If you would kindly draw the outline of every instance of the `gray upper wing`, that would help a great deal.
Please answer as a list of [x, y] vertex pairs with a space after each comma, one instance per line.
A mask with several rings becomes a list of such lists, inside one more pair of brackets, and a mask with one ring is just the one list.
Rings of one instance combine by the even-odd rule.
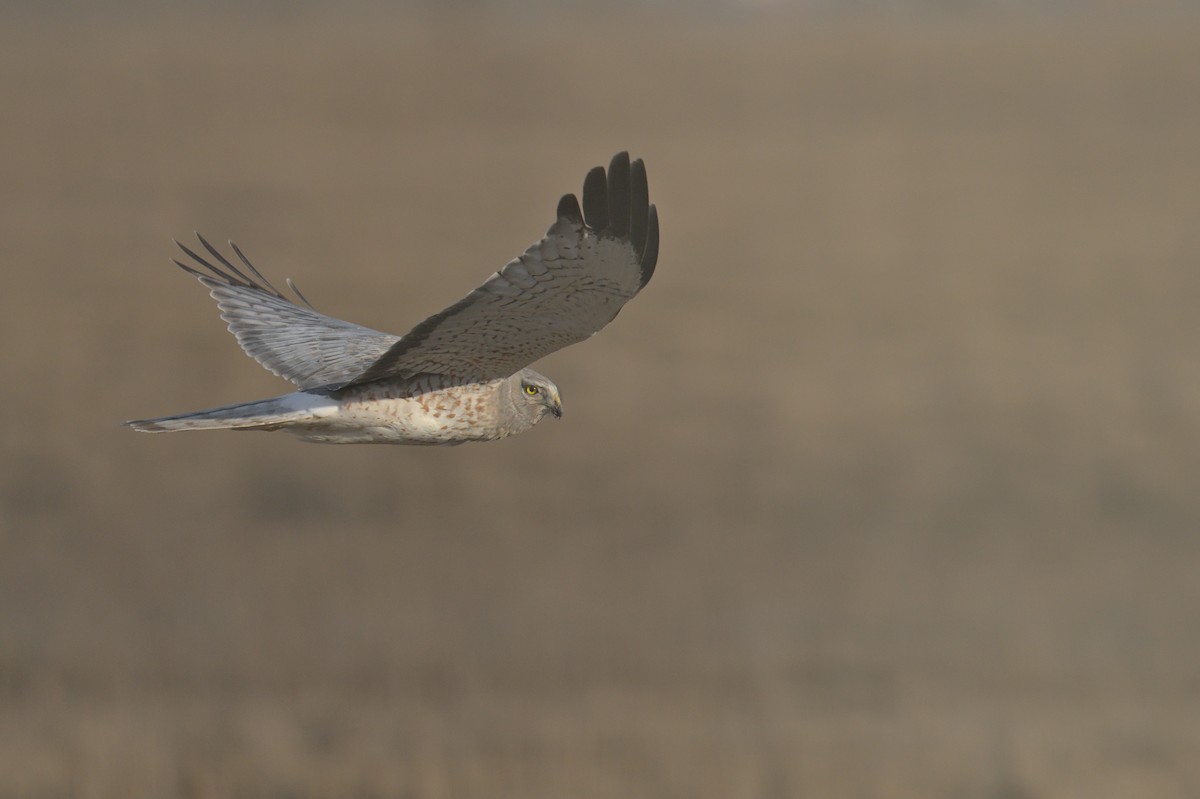
[[587, 338], [604, 327], [651, 278], [657, 260], [659, 233], [656, 208], [649, 203], [645, 167], [640, 159], [632, 162], [624, 151], [613, 158], [607, 171], [597, 166], [585, 177], [582, 211], [575, 195], [565, 195], [559, 203], [556, 221], [543, 238], [458, 302], [425, 320], [392, 344], [367, 368], [347, 382], [357, 384], [391, 377], [427, 373], [440, 374], [470, 382], [505, 377], [557, 350]]
[[210, 291], [231, 331], [245, 352], [270, 371], [290, 381], [302, 390], [343, 385], [365, 371], [399, 341], [399, 337], [324, 315], [313, 309], [290, 281], [288, 285], [305, 306], [292, 302], [267, 281], [231, 241], [231, 246], [245, 268], [236, 267], [202, 237], [197, 236], [205, 249], [221, 266], [215, 265], [183, 245], [178, 245], [203, 271], [177, 260], [176, 264], [197, 277]]

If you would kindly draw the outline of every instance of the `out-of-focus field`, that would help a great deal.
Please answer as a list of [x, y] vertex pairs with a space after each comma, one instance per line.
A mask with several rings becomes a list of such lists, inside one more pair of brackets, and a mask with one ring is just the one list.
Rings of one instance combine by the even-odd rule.
[[[688, 797], [1190, 797], [1200, 791], [1200, 16], [1181, 12], [857, 18], [783, 11], [573, 13], [296, 11], [284, 3], [276, 14], [9, 15], [0, 34], [0, 377], [0, 797]], [[281, 434], [134, 435], [119, 421], [281, 393], [288, 388], [240, 354], [201, 287], [168, 265], [172, 237], [234, 238], [269, 277], [293, 277], [320, 310], [397, 333], [466, 292], [544, 231], [561, 193], [579, 190], [585, 170], [625, 147], [646, 159], [664, 233], [656, 280], [601, 336], [540, 363], [564, 390], [566, 418], [505, 442], [445, 449], [304, 446]]]

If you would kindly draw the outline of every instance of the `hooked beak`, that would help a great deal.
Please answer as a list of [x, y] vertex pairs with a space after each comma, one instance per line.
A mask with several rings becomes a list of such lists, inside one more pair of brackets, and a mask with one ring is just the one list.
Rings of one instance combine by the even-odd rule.
[[560, 397], [556, 394], [553, 399], [553, 404], [550, 408], [551, 413], [557, 418], [561, 418], [563, 414], [561, 401]]

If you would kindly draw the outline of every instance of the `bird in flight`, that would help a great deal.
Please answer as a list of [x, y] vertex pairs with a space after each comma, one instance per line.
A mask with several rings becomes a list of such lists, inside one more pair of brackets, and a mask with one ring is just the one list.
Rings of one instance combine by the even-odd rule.
[[446, 445], [499, 439], [528, 430], [548, 415], [562, 417], [562, 403], [556, 384], [527, 366], [548, 354], [588, 338], [609, 323], [652, 277], [658, 256], [659, 230], [656, 207], [649, 203], [645, 165], [623, 151], [612, 158], [607, 171], [600, 165], [587, 172], [581, 205], [574, 194], [563, 195], [548, 233], [459, 301], [422, 321], [402, 336], [391, 335], [318, 313], [290, 280], [286, 283], [299, 303], [279, 292], [231, 241], [240, 268], [198, 234], [207, 257], [179, 244], [191, 263], [173, 261], [207, 288], [243, 350], [268, 370], [294, 384], [298, 390], [279, 397], [124, 423], [142, 432], [214, 429], [286, 431], [308, 442]]

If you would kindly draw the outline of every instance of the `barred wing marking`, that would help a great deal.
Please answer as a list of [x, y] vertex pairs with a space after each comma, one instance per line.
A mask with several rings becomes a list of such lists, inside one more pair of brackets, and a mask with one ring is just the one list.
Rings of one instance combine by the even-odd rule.
[[246, 269], [236, 267], [205, 239], [197, 235], [204, 248], [221, 266], [215, 265], [184, 245], [176, 243], [203, 271], [177, 260], [176, 264], [193, 275], [208, 288], [230, 330], [244, 351], [271, 372], [288, 380], [302, 390], [343, 385], [359, 375], [399, 341], [398, 337], [318, 313], [289, 280], [288, 285], [305, 307], [294, 303], [267, 281], [234, 243], [229, 243]]
[[584, 183], [582, 212], [575, 195], [564, 195], [558, 206], [557, 219], [544, 237], [457, 303], [421, 322], [392, 345], [375, 363], [349, 382], [355, 385], [391, 377], [428, 373], [445, 375], [467, 382], [506, 377], [550, 353], [584, 340], [603, 328], [652, 277], [657, 260], [659, 232], [656, 208], [649, 203], [645, 165], [622, 152], [612, 159], [607, 174], [602, 166], [591, 169]]

